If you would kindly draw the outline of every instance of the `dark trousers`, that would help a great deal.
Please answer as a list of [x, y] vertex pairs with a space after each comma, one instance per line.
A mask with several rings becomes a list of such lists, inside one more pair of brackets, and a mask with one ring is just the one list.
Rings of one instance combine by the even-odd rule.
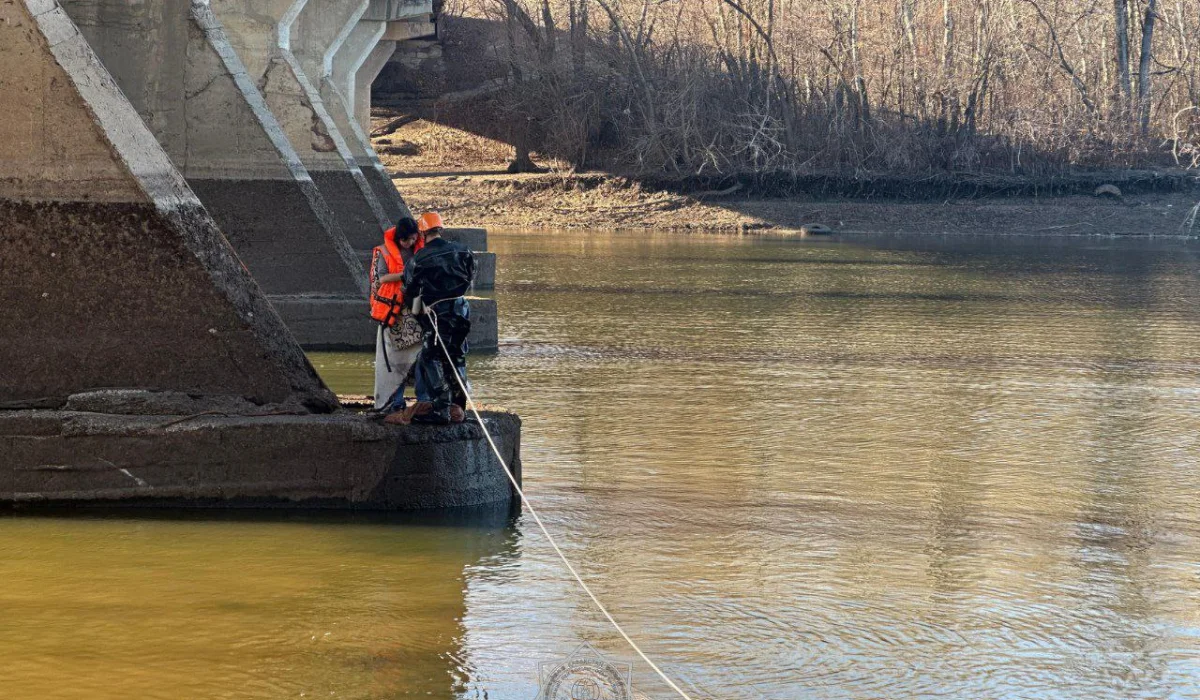
[[468, 350], [467, 337], [470, 330], [469, 306], [465, 298], [443, 301], [436, 305], [437, 329], [449, 355], [449, 362], [438, 342], [438, 335], [434, 333], [431, 318], [424, 314], [419, 320], [426, 331], [415, 369], [417, 400], [430, 402], [434, 408], [430, 414], [426, 414], [427, 422], [448, 423], [450, 418], [450, 407], [452, 403], [465, 408], [466, 396], [451, 374], [457, 372], [463, 383], [469, 390], [470, 386], [467, 378], [466, 357]]

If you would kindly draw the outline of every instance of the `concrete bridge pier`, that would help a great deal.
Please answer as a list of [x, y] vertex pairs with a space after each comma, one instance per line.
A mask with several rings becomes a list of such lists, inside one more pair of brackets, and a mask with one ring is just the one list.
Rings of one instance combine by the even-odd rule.
[[[314, 507], [352, 509], [395, 509], [464, 506], [509, 501], [513, 491], [477, 425], [465, 423], [445, 428], [389, 427], [339, 405], [192, 190], [67, 14], [52, 0], [4, 0], [0, 4], [0, 100], [0, 232], [0, 358], [0, 505], [153, 505], [177, 507]], [[519, 418], [491, 411], [483, 416], [519, 477]]]
[[[379, 243], [382, 230], [393, 224], [356, 161], [350, 147], [322, 99], [318, 86], [310, 80], [293, 49], [303, 46], [303, 33], [296, 30], [296, 24], [310, 0], [212, 0], [212, 10], [225, 29], [233, 45], [311, 177], [329, 205], [352, 247], [361, 254]], [[339, 7], [341, 3], [313, 1], [316, 9]], [[322, 49], [301, 49], [303, 54], [324, 53]]]
[[0, 101], [8, 111], [0, 126], [0, 283], [0, 365], [6, 369], [0, 388], [0, 405], [57, 406], [79, 390], [106, 387], [136, 387], [237, 396], [264, 403], [284, 403], [330, 410], [336, 403], [215, 224], [66, 13], [57, 4], [43, 0], [14, 0], [0, 4], [0, 59], [7, 68], [0, 84]]
[[180, 0], [157, 0], [138, 4], [109, 0], [63, 0], [62, 4], [156, 138], [289, 325], [304, 323], [296, 314], [314, 299], [322, 299], [334, 324], [313, 328], [313, 343], [335, 343], [343, 325], [366, 324], [362, 312], [366, 283], [362, 266], [330, 210], [207, 4]]
[[[314, 13], [302, 14], [299, 24], [301, 33], [312, 38], [303, 41], [306, 46], [324, 46], [325, 50], [320, 66], [316, 65], [310, 52], [301, 58], [306, 71], [319, 70], [321, 94], [330, 112], [354, 154], [357, 163], [371, 185], [385, 211], [393, 221], [403, 216], [411, 216], [409, 209], [374, 150], [369, 138], [369, 129], [364, 129], [354, 114], [353, 99], [358, 71], [375, 48], [386, 29], [386, 22], [362, 20], [362, 14], [357, 12], [331, 41], [323, 41], [321, 28], [331, 26], [332, 22], [314, 21]], [[358, 8], [364, 14], [370, 4], [364, 0]]]
[[354, 78], [354, 94], [350, 100], [354, 116], [365, 133], [370, 134], [371, 128], [371, 96], [372, 86], [375, 80], [389, 62], [397, 48], [398, 42], [384, 38], [378, 42], [366, 57]]
[[371, 88], [375, 79], [394, 53], [399, 42], [414, 37], [435, 35], [436, 28], [432, 21], [434, 10], [433, 0], [366, 0], [366, 9], [355, 24], [346, 31], [340, 45], [332, 47], [325, 57], [326, 63], [322, 72], [322, 93], [328, 102], [337, 102], [341, 110], [334, 110], [334, 116], [346, 137], [356, 139], [365, 153], [359, 164], [377, 192], [386, 209], [398, 202], [407, 213], [407, 208], [386, 169], [380, 161], [370, 141]]

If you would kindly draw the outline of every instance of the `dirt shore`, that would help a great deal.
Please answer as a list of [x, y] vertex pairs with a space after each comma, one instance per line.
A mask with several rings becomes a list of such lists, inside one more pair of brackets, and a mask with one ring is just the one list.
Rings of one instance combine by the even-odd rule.
[[976, 233], [1175, 236], [1200, 234], [1189, 215], [1200, 200], [1200, 191], [1146, 191], [1099, 195], [928, 198], [916, 201], [882, 198], [858, 199], [821, 198], [802, 193], [786, 197], [745, 196], [744, 189], [682, 194], [603, 174], [506, 174], [505, 169], [512, 150], [505, 145], [474, 135], [418, 120], [376, 138], [375, 145], [403, 195], [415, 210], [438, 210], [457, 223], [498, 228], [710, 231], [795, 233], [807, 224], [820, 223], [840, 232], [945, 233]]
[[[574, 189], [571, 177], [490, 174], [402, 177], [395, 182], [414, 209], [440, 211], [452, 220], [491, 227], [536, 229], [691, 230], [795, 232], [807, 224], [820, 223], [842, 232], [977, 233], [1124, 235], [1180, 235], [1200, 233], [1200, 228], [1186, 225], [1189, 213], [1200, 197], [1189, 194], [1147, 194], [1116, 200], [1086, 196], [1045, 198], [959, 199], [934, 202], [816, 201], [797, 199], [725, 199], [709, 202], [667, 192], [644, 192], [618, 185]], [[549, 187], [528, 187], [531, 181], [554, 180]]]

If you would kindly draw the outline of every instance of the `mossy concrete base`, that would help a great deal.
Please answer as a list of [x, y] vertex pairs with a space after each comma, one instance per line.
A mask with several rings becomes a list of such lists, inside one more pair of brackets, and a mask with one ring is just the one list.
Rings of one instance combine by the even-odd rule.
[[[270, 409], [247, 415], [219, 415], [217, 411], [187, 416], [101, 413], [67, 410], [0, 410], [0, 503], [18, 506], [125, 506], [398, 510], [461, 507], [513, 501], [513, 489], [486, 441], [479, 425], [470, 422], [451, 426], [389, 426], [366, 415], [345, 410], [325, 415], [269, 415]], [[514, 474], [520, 479], [520, 419], [510, 412], [487, 411], [482, 416]]]

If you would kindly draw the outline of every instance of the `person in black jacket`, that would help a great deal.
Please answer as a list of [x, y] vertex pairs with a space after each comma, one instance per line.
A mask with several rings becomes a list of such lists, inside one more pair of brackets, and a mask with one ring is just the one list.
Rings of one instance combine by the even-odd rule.
[[[464, 245], [441, 238], [444, 223], [437, 213], [426, 213], [419, 218], [418, 227], [425, 237], [425, 246], [406, 263], [404, 271], [403, 296], [406, 301], [420, 299], [419, 304], [434, 312], [418, 314], [424, 334], [422, 347], [415, 367], [417, 402], [402, 412], [388, 417], [387, 422], [447, 424], [464, 420], [467, 399], [462, 387], [469, 388], [466, 369], [467, 337], [471, 327], [468, 302], [464, 297], [474, 279], [476, 263], [473, 253]], [[454, 372], [461, 378], [462, 388], [453, 376]], [[438, 342], [439, 335], [445, 350]]]

